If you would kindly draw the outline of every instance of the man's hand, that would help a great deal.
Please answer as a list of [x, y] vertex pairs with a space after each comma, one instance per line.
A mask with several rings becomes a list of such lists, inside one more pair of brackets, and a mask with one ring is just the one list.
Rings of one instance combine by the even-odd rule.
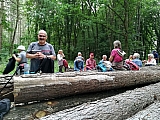
[[42, 52], [38, 52], [35, 54], [36, 58], [42, 59], [46, 57], [47, 56], [41, 53]]
[[16, 58], [16, 55], [14, 54], [11, 55], [15, 58]]

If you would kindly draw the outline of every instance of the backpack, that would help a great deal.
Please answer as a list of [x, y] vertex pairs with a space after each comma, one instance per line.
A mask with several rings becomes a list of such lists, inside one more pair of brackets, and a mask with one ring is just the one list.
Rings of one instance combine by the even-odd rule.
[[16, 61], [14, 57], [13, 57], [9, 59], [9, 61], [6, 66], [3, 72], [3, 74], [7, 74], [14, 70]]
[[126, 60], [125, 63], [126, 68], [127, 66], [127, 70], [139, 70], [139, 66], [133, 62], [129, 60]]
[[125, 57], [124, 56], [126, 53], [125, 52], [121, 50], [117, 50], [118, 55], [120, 55], [121, 57]]
[[5, 99], [0, 100], [0, 120], [3, 120], [4, 113], [5, 115], [10, 109], [11, 103], [9, 99], [7, 98], [3, 98]]
[[44, 73], [54, 73], [54, 61], [52, 59], [48, 58], [45, 58], [40, 61], [39, 69], [38, 69], [34, 72], [36, 73], [41, 70], [43, 74]]
[[68, 63], [66, 59], [63, 59], [63, 66], [66, 68], [68, 68]]
[[113, 71], [113, 69], [110, 65], [110, 67], [105, 65], [103, 62], [99, 62], [97, 66], [98, 67], [96, 68], [102, 72]]

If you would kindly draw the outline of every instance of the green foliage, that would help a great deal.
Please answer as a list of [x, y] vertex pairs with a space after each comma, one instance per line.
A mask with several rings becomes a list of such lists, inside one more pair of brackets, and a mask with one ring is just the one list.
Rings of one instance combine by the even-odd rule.
[[[21, 44], [25, 45], [27, 49], [27, 46], [31, 43], [29, 42], [37, 41], [37, 32], [41, 29], [47, 30], [48, 36], [48, 42], [54, 45], [55, 50], [57, 54], [59, 49], [63, 49], [67, 59], [74, 60], [75, 56], [76, 56], [78, 51], [81, 51], [84, 57], [87, 58], [90, 52], [94, 52], [96, 54], [96, 58], [100, 59], [102, 54], [110, 55], [110, 52], [113, 48], [113, 41], [119, 39], [122, 43], [122, 49], [127, 53], [126, 56], [138, 52], [142, 55], [144, 52], [144, 56], [148, 54], [151, 50], [156, 49], [160, 53], [160, 23], [159, 25], [160, 18], [159, 13], [160, 9], [159, 0], [139, 0], [141, 1], [135, 0], [128, 1], [124, 0], [99, 0], [101, 1], [93, 0], [88, 1], [80, 0], [82, 1], [76, 0], [75, 1], [71, 0], [66, 1], [64, 0], [26, 0], [24, 4], [21, 3], [20, 15], [23, 19], [24, 29], [23, 33], [20, 37], [16, 45]], [[3, 18], [3, 28], [5, 32], [3, 32], [3, 43], [2, 48], [9, 49], [11, 45], [10, 44], [12, 32], [14, 28], [14, 21], [7, 21], [7, 14], [5, 14]], [[13, 11], [8, 11], [14, 14], [16, 13]], [[154, 42], [157, 41], [157, 44]], [[14, 7], [15, 5], [11, 6]]]
[[0, 63], [2, 64], [8, 62], [8, 60], [10, 57], [8, 49], [3, 48], [2, 50], [1, 48], [0, 57]]

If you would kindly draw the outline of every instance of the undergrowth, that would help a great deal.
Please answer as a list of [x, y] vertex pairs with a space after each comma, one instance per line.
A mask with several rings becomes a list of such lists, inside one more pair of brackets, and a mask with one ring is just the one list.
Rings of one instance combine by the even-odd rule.
[[[6, 66], [9, 61], [8, 59], [6, 60], [0, 61], [0, 75], [2, 75], [4, 70]], [[55, 73], [59, 71], [58, 63], [56, 59], [54, 62], [54, 71]], [[72, 68], [74, 67], [74, 62], [72, 61], [68, 61], [69, 66]], [[17, 66], [17, 62], [16, 61], [15, 69], [8, 74], [12, 74], [10, 75], [14, 74], [15, 71]], [[29, 59], [28, 61], [30, 61]]]

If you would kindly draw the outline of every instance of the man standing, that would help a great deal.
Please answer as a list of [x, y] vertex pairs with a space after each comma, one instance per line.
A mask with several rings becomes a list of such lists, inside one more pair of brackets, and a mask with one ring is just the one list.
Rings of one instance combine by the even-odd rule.
[[154, 59], [156, 59], [156, 62], [158, 66], [159, 56], [156, 50], [153, 50]]
[[[45, 62], [45, 66], [44, 63], [44, 61], [48, 60], [54, 60], [56, 59], [56, 55], [54, 49], [52, 45], [46, 42], [47, 38], [47, 34], [46, 31], [42, 30], [41, 29], [38, 33], [38, 41], [36, 42], [32, 42], [29, 46], [27, 50], [27, 52], [26, 57], [31, 59], [31, 63], [30, 70], [32, 72], [37, 72], [42, 65], [47, 69], [48, 69], [47, 67], [47, 63], [48, 64], [50, 63], [48, 62], [49, 61]], [[52, 67], [54, 66], [48, 65], [50, 67]], [[48, 71], [51, 72], [53, 71]]]
[[14, 54], [12, 55], [18, 63], [18, 66], [19, 68], [17, 72], [18, 75], [25, 74], [29, 74], [29, 64], [27, 62], [26, 54], [25, 50], [25, 46], [19, 45], [21, 46], [17, 46], [19, 47], [17, 48], [19, 52], [18, 56], [15, 55], [17, 54]]

